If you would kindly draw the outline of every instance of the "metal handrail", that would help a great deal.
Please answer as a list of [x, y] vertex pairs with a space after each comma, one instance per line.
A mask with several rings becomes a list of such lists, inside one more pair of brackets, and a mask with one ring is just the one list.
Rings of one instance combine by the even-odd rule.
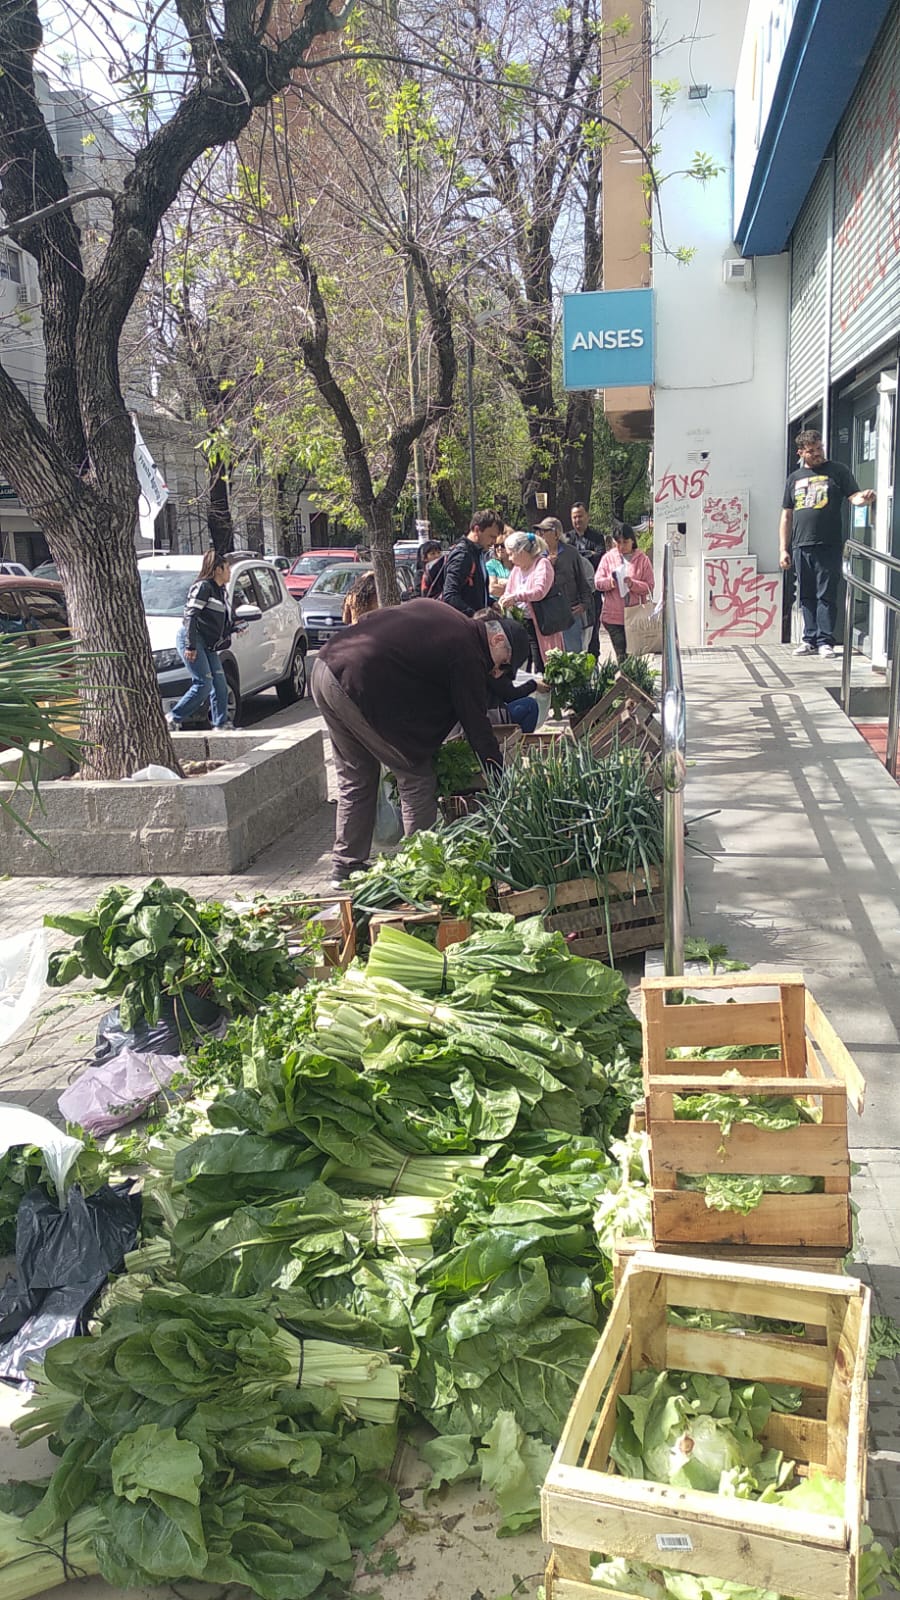
[[[861, 557], [900, 573], [900, 559], [849, 538], [843, 545], [842, 568], [846, 586], [841, 694], [843, 712], [849, 716], [850, 708], [852, 641], [852, 612], [854, 592], [862, 593], [883, 604], [896, 614], [900, 613], [900, 599], [857, 576], [852, 569], [854, 557]], [[889, 714], [885, 765], [892, 778], [897, 778], [897, 747], [900, 734], [900, 661], [898, 657], [898, 642], [900, 638], [900, 626], [894, 626], [891, 650]]]
[[678, 634], [674, 580], [675, 563], [671, 543], [664, 548], [663, 571], [662, 731], [663, 743], [662, 755], [664, 828], [663, 872], [664, 880], [664, 963], [666, 976], [681, 975], [684, 970], [685, 851], [684, 824], [684, 793], [686, 770], [686, 706]]

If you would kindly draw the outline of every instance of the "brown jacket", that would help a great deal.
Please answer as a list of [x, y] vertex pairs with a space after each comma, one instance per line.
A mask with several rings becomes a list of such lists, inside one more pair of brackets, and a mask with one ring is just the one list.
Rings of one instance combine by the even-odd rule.
[[365, 615], [354, 628], [338, 633], [319, 653], [340, 685], [372, 727], [415, 766], [428, 763], [457, 721], [483, 764], [500, 766], [501, 756], [487, 713], [493, 665], [485, 627], [439, 601], [420, 599]]

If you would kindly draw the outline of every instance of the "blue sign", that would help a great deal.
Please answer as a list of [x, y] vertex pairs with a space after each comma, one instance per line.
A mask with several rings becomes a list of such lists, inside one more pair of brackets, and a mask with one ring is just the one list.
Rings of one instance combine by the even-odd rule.
[[652, 384], [654, 377], [654, 297], [651, 288], [577, 293], [563, 295], [563, 383], [566, 390], [608, 389]]

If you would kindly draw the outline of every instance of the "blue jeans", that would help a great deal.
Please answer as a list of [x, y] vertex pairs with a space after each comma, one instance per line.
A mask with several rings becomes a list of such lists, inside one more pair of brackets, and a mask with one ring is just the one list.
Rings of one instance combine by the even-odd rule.
[[563, 632], [564, 650], [569, 653], [580, 653], [583, 649], [583, 641], [584, 629], [586, 620], [584, 616], [575, 618], [571, 627]]
[[539, 714], [539, 707], [537, 699], [532, 696], [524, 696], [515, 700], [506, 702], [505, 708], [509, 715], [512, 722], [520, 728], [523, 733], [532, 733], [535, 729]]
[[819, 545], [794, 547], [793, 557], [799, 592], [798, 596], [803, 622], [803, 640], [815, 649], [822, 645], [834, 646], [838, 583], [841, 571], [841, 548]]
[[176, 640], [176, 647], [191, 675], [192, 682], [189, 688], [173, 708], [170, 713], [174, 721], [180, 724], [197, 714], [204, 708], [212, 695], [212, 723], [215, 728], [226, 726], [228, 701], [227, 694], [227, 682], [220, 658], [216, 652], [207, 648], [198, 636], [195, 659], [189, 662], [185, 656], [187, 630], [183, 627], [179, 630]]

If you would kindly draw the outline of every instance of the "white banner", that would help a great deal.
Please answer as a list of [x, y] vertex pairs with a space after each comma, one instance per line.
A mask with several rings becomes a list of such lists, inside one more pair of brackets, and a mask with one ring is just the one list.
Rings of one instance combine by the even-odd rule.
[[135, 438], [134, 459], [140, 488], [139, 509], [139, 524], [141, 537], [152, 542], [154, 538], [154, 528], [157, 515], [169, 498], [168, 486], [141, 434], [136, 414], [131, 413]]

